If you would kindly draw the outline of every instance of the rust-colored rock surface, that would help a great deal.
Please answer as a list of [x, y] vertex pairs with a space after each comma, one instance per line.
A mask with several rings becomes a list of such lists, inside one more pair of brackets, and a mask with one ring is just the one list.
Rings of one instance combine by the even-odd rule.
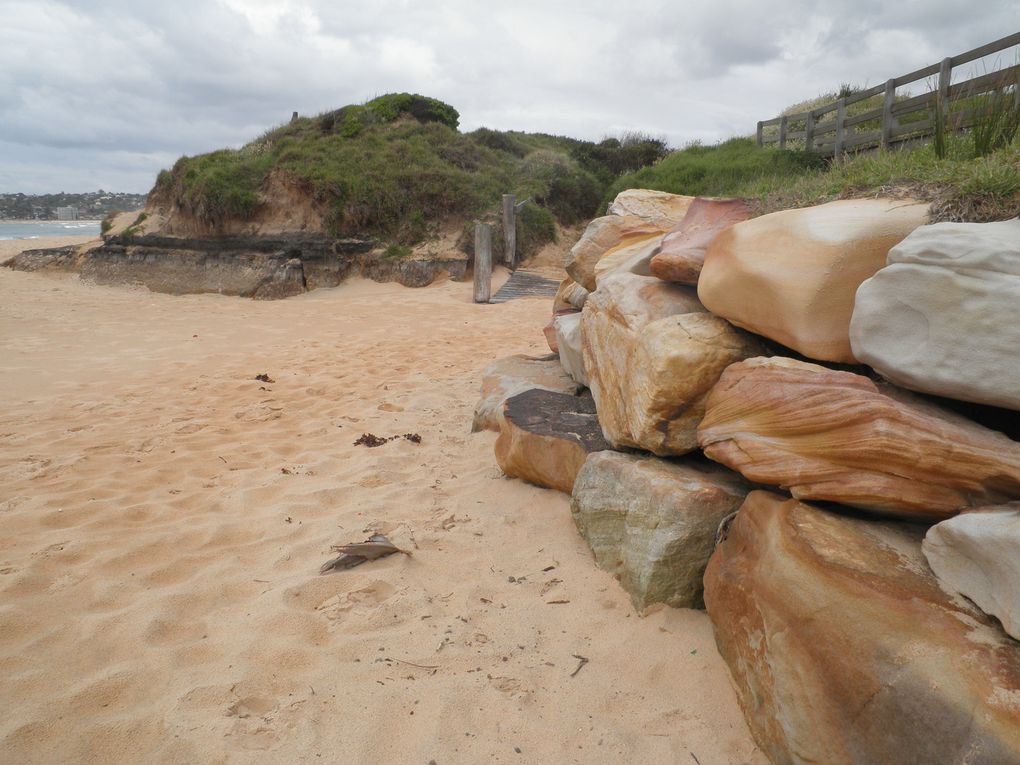
[[869, 378], [787, 358], [751, 359], [728, 367], [710, 394], [697, 436], [705, 454], [759, 483], [782, 486], [798, 498], [836, 501], [880, 514], [937, 521], [974, 506], [994, 504], [1020, 497], [1020, 445], [999, 433], [887, 385], [880, 388]]
[[495, 455], [498, 464], [505, 474], [537, 485], [570, 493], [576, 477], [589, 453], [609, 448], [602, 435], [590, 393], [575, 396], [535, 389], [524, 392], [507, 400], [500, 425], [500, 435], [495, 444]]
[[857, 286], [885, 265], [888, 250], [928, 219], [928, 205], [901, 200], [883, 199], [842, 200], [814, 207], [777, 212], [732, 225], [715, 238], [709, 248], [698, 282], [699, 299], [712, 312], [749, 331], [766, 336], [809, 357], [834, 362], [855, 363], [849, 337], [849, 327]]
[[910, 524], [882, 523], [842, 516], [761, 490], [750, 494], [710, 560], [705, 577], [705, 599], [721, 653], [732, 671], [740, 703], [756, 741], [774, 763], [797, 765], [927, 765], [946, 763], [977, 765], [1017, 765], [1020, 761], [1020, 644], [1008, 638], [994, 622], [961, 600], [944, 594], [919, 551], [923, 528]]
[[657, 224], [635, 215], [608, 215], [591, 221], [580, 239], [572, 248], [565, 264], [566, 271], [574, 281], [588, 291], [596, 290], [595, 267], [599, 260], [608, 252], [654, 238], [659, 239], [672, 228], [672, 224]]
[[704, 399], [727, 365], [764, 351], [755, 339], [705, 311], [690, 288], [668, 283], [652, 277], [617, 272], [602, 279], [599, 290], [590, 295], [581, 319], [583, 360], [606, 439], [616, 447], [641, 448], [661, 456], [685, 454], [697, 448], [696, 428], [704, 411]]
[[554, 299], [553, 308], [554, 313], [560, 311], [572, 309], [582, 310], [588, 295], [588, 291], [572, 279], [568, 277], [561, 282], [556, 295]]
[[664, 280], [696, 286], [710, 244], [723, 230], [750, 217], [751, 209], [749, 201], [741, 199], [713, 199], [698, 197], [691, 204], [683, 220], [663, 238], [659, 252], [650, 260], [650, 274]]

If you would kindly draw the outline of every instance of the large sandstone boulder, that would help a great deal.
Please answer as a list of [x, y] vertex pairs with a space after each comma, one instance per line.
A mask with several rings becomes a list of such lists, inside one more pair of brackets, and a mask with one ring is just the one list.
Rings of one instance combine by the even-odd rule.
[[736, 470], [752, 481], [787, 488], [796, 498], [834, 501], [882, 514], [935, 521], [952, 516], [966, 508], [1020, 498], [1020, 445], [1007, 437], [887, 385], [881, 389], [868, 377], [785, 358], [755, 358], [728, 367], [710, 394], [697, 437], [706, 455]]
[[1020, 219], [994, 223], [944, 223], [918, 228], [888, 253], [888, 265], [862, 284], [858, 291], [849, 333], [854, 355], [892, 381], [907, 388], [952, 398], [1020, 410], [1020, 323], [1015, 318], [1020, 299]]
[[871, 522], [835, 514], [766, 492], [751, 492], [709, 563], [705, 578], [705, 599], [721, 653], [732, 671], [739, 700], [756, 741], [774, 763], [841, 765], [932, 765], [951, 762], [972, 765], [1017, 765], [1020, 761], [1020, 647], [978, 610], [943, 593], [920, 552], [921, 529], [914, 525]]
[[606, 253], [620, 247], [625, 247], [652, 239], [658, 241], [673, 226], [654, 223], [636, 215], [609, 215], [592, 220], [580, 239], [572, 248], [565, 264], [565, 269], [572, 279], [588, 291], [596, 290], [595, 273], [595, 266]]
[[654, 255], [659, 249], [661, 241], [661, 234], [637, 242], [619, 246], [606, 252], [595, 266], [594, 277], [596, 285], [607, 275], [611, 273], [623, 272], [647, 276], [651, 275], [650, 268], [650, 263]]
[[584, 366], [581, 320], [582, 322], [582, 313], [567, 313], [556, 317], [553, 323], [560, 363], [567, 375], [579, 384], [589, 388], [590, 382]]
[[849, 326], [856, 291], [861, 282], [883, 266], [890, 248], [927, 220], [928, 206], [897, 200], [843, 200], [815, 207], [778, 212], [735, 224], [717, 236], [709, 247], [698, 282], [699, 297], [709, 310], [741, 327], [770, 338], [814, 359], [855, 364], [849, 340]]
[[589, 453], [609, 448], [600, 431], [593, 401], [589, 393], [574, 396], [537, 389], [533, 389], [512, 397], [505, 404], [495, 451], [497, 463], [506, 475], [519, 478], [537, 485], [570, 493], [577, 475]]
[[752, 210], [749, 201], [741, 199], [713, 199], [698, 197], [691, 204], [683, 220], [663, 238], [659, 252], [650, 260], [650, 274], [664, 280], [696, 286], [710, 244], [723, 230], [750, 217]]
[[676, 463], [656, 458], [605, 451], [591, 454], [577, 476], [572, 495], [571, 510], [578, 529], [589, 544], [599, 567], [617, 576], [639, 613], [655, 602], [675, 607], [696, 608], [703, 607], [703, 573], [713, 549], [720, 521], [739, 507], [750, 488], [735, 473], [704, 462]]
[[734, 362], [763, 352], [756, 340], [729, 325], [726, 321], [706, 313], [690, 288], [628, 273], [614, 273], [603, 279], [598, 290], [590, 295], [581, 319], [584, 364], [606, 439], [616, 447], [641, 448], [661, 456], [683, 454], [697, 448], [696, 429], [703, 413], [705, 396], [725, 368]]
[[628, 189], [619, 193], [609, 207], [608, 214], [622, 216], [638, 216], [663, 227], [668, 230], [674, 227], [683, 219], [694, 200], [694, 197], [647, 189]]
[[556, 357], [532, 357], [520, 354], [497, 360], [485, 368], [482, 375], [481, 397], [475, 408], [472, 428], [472, 432], [483, 430], [499, 431], [504, 401], [517, 394], [534, 388], [573, 395], [580, 391], [580, 386], [565, 373]]
[[965, 596], [985, 612], [998, 618], [1007, 633], [1020, 641], [1020, 502], [988, 507], [960, 514], [928, 529], [922, 547], [925, 557], [941, 583], [948, 592]]

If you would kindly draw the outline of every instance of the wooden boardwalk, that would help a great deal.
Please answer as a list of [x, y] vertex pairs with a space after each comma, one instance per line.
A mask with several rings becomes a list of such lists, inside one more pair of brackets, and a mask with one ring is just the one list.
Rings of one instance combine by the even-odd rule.
[[558, 289], [560, 282], [541, 273], [524, 269], [519, 269], [513, 272], [509, 280], [492, 297], [489, 303], [502, 303], [513, 299], [529, 297], [554, 297]]

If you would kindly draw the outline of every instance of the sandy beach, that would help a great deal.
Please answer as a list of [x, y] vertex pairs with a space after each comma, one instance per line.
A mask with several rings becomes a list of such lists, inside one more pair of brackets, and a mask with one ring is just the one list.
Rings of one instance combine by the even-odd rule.
[[[749, 735], [705, 613], [664, 608], [639, 618], [613, 577], [597, 569], [570, 518], [568, 497], [503, 477], [491, 456], [495, 433], [468, 433], [483, 366], [511, 353], [543, 354], [548, 298], [475, 306], [469, 284], [446, 281], [418, 290], [360, 280], [282, 301], [262, 302], [212, 295], [177, 297], [0, 269], [0, 663], [0, 761], [14, 763], [615, 763], [766, 764]], [[332, 545], [361, 540], [381, 532], [413, 555], [394, 555], [339, 574], [318, 575]], [[363, 434], [420, 434], [420, 444], [400, 438], [373, 449], [353, 444]], [[18, 248], [52, 243], [1, 242], [0, 261]]]

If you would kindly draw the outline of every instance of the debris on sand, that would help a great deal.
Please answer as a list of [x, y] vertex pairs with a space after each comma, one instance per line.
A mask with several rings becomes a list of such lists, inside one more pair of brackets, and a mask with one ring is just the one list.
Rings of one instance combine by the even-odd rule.
[[266, 373], [257, 374], [254, 379], [258, 381], [271, 384], [276, 382]]
[[342, 554], [323, 564], [320, 568], [320, 574], [349, 569], [370, 561], [397, 553], [412, 555], [409, 551], [398, 548], [385, 536], [381, 534], [374, 534], [364, 542], [333, 546], [331, 549]]
[[402, 438], [410, 442], [417, 444], [421, 444], [422, 438], [418, 433], [409, 433], [387, 437], [382, 437], [369, 433], [364, 433], [354, 443], [355, 446], [362, 445], [368, 447], [376, 447], [381, 446], [388, 442]]

